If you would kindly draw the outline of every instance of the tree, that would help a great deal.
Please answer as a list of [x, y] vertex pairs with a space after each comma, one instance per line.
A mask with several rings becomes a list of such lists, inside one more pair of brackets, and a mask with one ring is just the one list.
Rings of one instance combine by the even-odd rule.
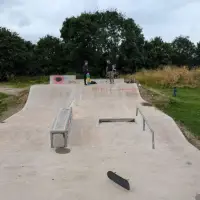
[[156, 68], [160, 65], [167, 65], [172, 63], [171, 57], [172, 55], [172, 48], [170, 43], [167, 43], [162, 40], [161, 37], [156, 37], [154, 38], [148, 42], [147, 40], [145, 43], [145, 58], [146, 68]]
[[81, 64], [85, 59], [89, 60], [90, 65], [94, 74], [100, 74], [104, 67], [102, 59], [109, 59], [113, 62], [117, 62], [117, 58], [123, 58], [125, 62], [120, 62], [129, 65], [125, 67], [131, 69], [129, 70], [134, 71], [135, 63], [139, 65], [142, 63], [142, 56], [144, 40], [141, 29], [135, 23], [132, 19], [127, 19], [120, 13], [115, 10], [110, 11], [90, 13], [84, 13], [77, 17], [67, 18], [63, 23], [61, 30], [61, 36], [67, 47], [70, 51], [70, 57], [71, 63], [75, 67], [77, 72], [81, 72]]
[[140, 67], [144, 66], [144, 46], [145, 42], [144, 41], [144, 37], [142, 33], [142, 29], [137, 25], [135, 24], [134, 20], [129, 18], [124, 20], [124, 29], [123, 34], [124, 38], [122, 42], [120, 50], [121, 50], [122, 54], [123, 58], [124, 56], [125, 66], [123, 67], [123, 71], [131, 73], [133, 73], [137, 71], [137, 69], [142, 68]]
[[21, 75], [26, 73], [26, 64], [29, 58], [28, 49], [26, 45], [27, 44], [18, 34], [7, 29], [1, 27], [0, 30], [0, 80], [2, 81], [6, 81], [9, 77], [17, 75]]
[[61, 40], [55, 37], [48, 35], [40, 39], [35, 47], [34, 52], [34, 57], [35, 57], [37, 61], [37, 65], [35, 64], [34, 70], [36, 74], [48, 75], [51, 74], [59, 74], [66, 73], [67, 71], [67, 66], [64, 65], [65, 56], [64, 51], [64, 45]]
[[198, 66], [200, 66], [200, 42], [198, 42], [196, 47], [195, 56], [195, 63], [194, 64]]
[[164, 42], [161, 37], [156, 37], [146, 42], [140, 26], [136, 24], [134, 20], [125, 16], [116, 10], [106, 10], [108, 11], [83, 13], [80, 16], [67, 18], [64, 21], [60, 30], [61, 35], [61, 39], [53, 36], [47, 35], [40, 39], [37, 44], [33, 44], [29, 41], [23, 39], [18, 34], [0, 26], [0, 81], [5, 81], [14, 76], [22, 76], [27, 75], [32, 76], [56, 74], [65, 74], [70, 72], [77, 73], [81, 73], [83, 61], [88, 59], [89, 63], [89, 68], [92, 76], [98, 75], [105, 76], [106, 60], [110, 59], [112, 63], [117, 65], [117, 69], [123, 73], [133, 73], [143, 68], [156, 68], [162, 65], [166, 65], [170, 64], [182, 66], [183, 65], [190, 65], [188, 66], [200, 65], [200, 42], [195, 46], [188, 37], [179, 36], [171, 43]]
[[190, 41], [189, 37], [188, 37], [178, 36], [180, 37], [176, 37], [174, 41], [172, 43], [173, 52], [172, 53], [172, 61], [174, 65], [179, 65], [177, 66], [186, 65], [192, 65], [194, 61], [196, 48], [194, 44]]

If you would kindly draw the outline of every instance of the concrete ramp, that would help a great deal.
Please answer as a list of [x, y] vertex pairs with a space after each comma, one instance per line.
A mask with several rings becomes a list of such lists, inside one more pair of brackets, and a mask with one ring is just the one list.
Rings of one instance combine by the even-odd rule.
[[[117, 82], [113, 85], [106, 84], [105, 80], [95, 85], [86, 86], [82, 84], [60, 85], [36, 85], [31, 88], [28, 100], [23, 110], [13, 116], [0, 125], [0, 170], [1, 174], [0, 191], [0, 199], [13, 200], [61, 200], [65, 199], [76, 200], [107, 200], [114, 199], [119, 200], [124, 199], [131, 200], [135, 199], [142, 200], [182, 200], [195, 199], [196, 195], [200, 193], [200, 152], [187, 142], [174, 122], [170, 117], [152, 107], [145, 107], [141, 105], [142, 100], [136, 85]], [[73, 106], [73, 123], [72, 132], [69, 138], [69, 149], [65, 151], [55, 151], [50, 148], [49, 131], [58, 109], [69, 105]], [[127, 192], [112, 182], [107, 177], [107, 171], [114, 171], [124, 178], [129, 179], [131, 190]], [[136, 108], [138, 106], [155, 132], [155, 149], [152, 149], [152, 135], [148, 127], [143, 131], [143, 123], [141, 115], [135, 116]], [[135, 118], [135, 122], [122, 121], [105, 123], [98, 123], [101, 118], [105, 119], [120, 118]]]
[[59, 109], [62, 108], [68, 107], [73, 103], [75, 89], [66, 85], [35, 85], [30, 88], [29, 96], [26, 103], [23, 109], [19, 112], [4, 121], [4, 122], [0, 127], [0, 147], [2, 154], [4, 151], [13, 153], [20, 152], [37, 151], [43, 149], [49, 150], [50, 144], [50, 137], [49, 132], [55, 117]]
[[38, 109], [58, 109], [62, 107], [67, 107], [70, 105], [74, 98], [75, 86], [63, 85], [35, 85], [31, 87], [30, 90], [27, 102], [23, 110]]

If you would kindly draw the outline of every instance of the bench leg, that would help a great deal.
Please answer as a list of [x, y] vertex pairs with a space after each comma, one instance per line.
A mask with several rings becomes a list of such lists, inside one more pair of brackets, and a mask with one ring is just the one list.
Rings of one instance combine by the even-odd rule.
[[67, 147], [67, 134], [65, 133], [63, 134], [64, 140], [64, 147]]
[[51, 132], [50, 136], [51, 144], [51, 148], [53, 148], [53, 134]]
[[[67, 134], [65, 133], [59, 133], [63, 135], [64, 143], [64, 147], [67, 147]], [[51, 144], [51, 148], [54, 148], [53, 141], [53, 135], [55, 134], [51, 133], [50, 136]]]

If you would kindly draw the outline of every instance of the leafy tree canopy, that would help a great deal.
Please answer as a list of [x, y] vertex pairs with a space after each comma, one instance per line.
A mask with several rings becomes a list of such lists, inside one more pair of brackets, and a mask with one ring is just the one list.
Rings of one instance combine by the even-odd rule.
[[82, 65], [84, 60], [89, 60], [89, 68], [92, 75], [101, 76], [105, 76], [105, 67], [107, 58], [113, 63], [117, 65], [117, 69], [122, 73], [133, 73], [143, 68], [150, 69], [169, 64], [181, 66], [186, 65], [192, 66], [195, 65], [200, 65], [200, 43], [194, 44], [188, 37], [182, 36], [178, 36], [170, 43], [165, 42], [161, 37], [157, 37], [153, 38], [149, 41], [145, 40], [141, 27], [132, 19], [127, 17], [116, 10], [108, 10], [104, 11], [100, 11], [84, 13], [76, 17], [71, 17], [65, 19], [60, 30], [61, 37], [59, 38], [49, 35], [44, 36], [35, 44], [25, 40], [16, 33], [0, 26], [0, 80], [4, 81], [14, 76], [29, 75], [46, 75], [55, 74], [78, 73], [82, 73]]

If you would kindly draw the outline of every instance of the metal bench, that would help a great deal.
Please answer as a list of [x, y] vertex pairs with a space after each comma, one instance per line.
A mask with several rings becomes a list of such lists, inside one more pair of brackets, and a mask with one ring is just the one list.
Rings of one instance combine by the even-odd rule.
[[[71, 107], [69, 108], [61, 108], [58, 113], [58, 114], [55, 119], [53, 123], [52, 128], [50, 132], [51, 148], [58, 148], [67, 147], [67, 143], [68, 135], [71, 129], [72, 115], [72, 109]], [[62, 136], [62, 144], [56, 144], [55, 140], [59, 138]]]

